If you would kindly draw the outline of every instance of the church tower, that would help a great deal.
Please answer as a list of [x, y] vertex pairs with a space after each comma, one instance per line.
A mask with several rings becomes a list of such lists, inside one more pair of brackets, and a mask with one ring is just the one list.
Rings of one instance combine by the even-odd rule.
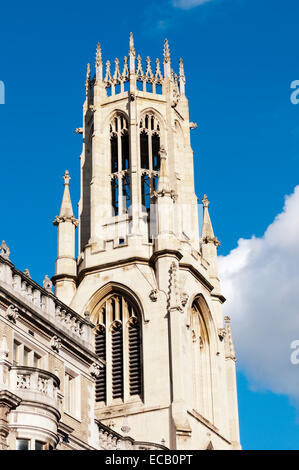
[[[81, 197], [79, 203], [79, 222], [74, 218], [69, 192], [69, 174], [65, 175], [65, 191], [60, 214], [55, 220], [58, 230], [58, 256], [54, 281], [56, 295], [76, 312], [90, 319], [94, 326], [94, 346], [96, 354], [106, 364], [96, 382], [95, 398], [97, 419], [120, 434], [128, 434], [139, 441], [160, 443], [172, 449], [240, 449], [236, 384], [235, 357], [229, 318], [223, 319], [222, 304], [225, 300], [221, 294], [217, 268], [217, 248], [219, 244], [212, 227], [207, 196], [203, 197], [203, 225], [199, 228], [197, 199], [194, 187], [193, 153], [190, 142], [190, 132], [196, 125], [189, 120], [188, 101], [185, 95], [185, 76], [182, 58], [178, 65], [178, 74], [173, 71], [168, 40], [164, 42], [163, 64], [157, 58], [154, 65], [148, 56], [144, 62], [136, 53], [132, 32], [129, 41], [129, 51], [122, 66], [116, 57], [112, 71], [109, 60], [103, 67], [101, 45], [97, 47], [94, 78], [88, 64], [86, 79], [86, 97], [83, 107], [83, 126], [75, 131], [83, 136], [83, 148], [81, 156]], [[79, 253], [75, 264], [74, 233], [78, 222]]]

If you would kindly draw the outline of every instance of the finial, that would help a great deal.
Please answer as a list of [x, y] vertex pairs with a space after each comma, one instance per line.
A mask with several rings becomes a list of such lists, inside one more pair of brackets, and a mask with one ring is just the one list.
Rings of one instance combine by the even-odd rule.
[[69, 185], [69, 182], [71, 178], [68, 170], [66, 170], [64, 175], [63, 177], [64, 181], [64, 185]]
[[105, 82], [109, 84], [111, 84], [113, 80], [112, 78], [110, 69], [111, 65], [109, 60], [107, 60], [106, 63], [106, 72], [105, 76], [104, 81]]
[[203, 203], [204, 208], [208, 208], [210, 203], [208, 199], [206, 194], [204, 194], [204, 196], [202, 200], [202, 205]]
[[114, 80], [119, 80], [120, 82], [121, 78], [121, 75], [119, 69], [119, 59], [117, 58], [115, 58], [115, 71], [113, 77]]
[[97, 69], [101, 64], [102, 66], [102, 54], [101, 47], [100, 43], [97, 44], [96, 59], [96, 65]]
[[164, 41], [164, 54], [163, 52], [164, 58], [164, 62], [163, 60], [164, 68], [164, 78], [168, 78], [170, 81], [171, 77], [171, 68], [170, 51], [168, 41], [166, 38]]
[[78, 220], [74, 217], [73, 212], [70, 194], [69, 188], [70, 184], [70, 180], [71, 178], [68, 170], [66, 170], [64, 176], [63, 174], [64, 184], [64, 190], [60, 211], [59, 216], [56, 216], [54, 221], [53, 222], [54, 225], [58, 225], [62, 222], [64, 222], [68, 221], [72, 223], [76, 226], [78, 225]]
[[101, 82], [103, 77], [103, 71], [102, 54], [101, 47], [100, 43], [97, 44], [96, 57], [96, 64], [95, 62], [96, 70], [96, 80], [97, 82]]
[[185, 81], [186, 83], [184, 71], [183, 60], [181, 57], [179, 60], [179, 86], [181, 95], [184, 95], [185, 93]]
[[127, 56], [124, 56], [124, 66], [122, 74], [123, 79], [124, 78], [128, 78], [129, 74], [128, 64], [128, 60]]
[[162, 81], [163, 77], [160, 69], [160, 62], [158, 58], [156, 60], [156, 65], [155, 78], [158, 80]]
[[224, 338], [225, 342], [225, 357], [228, 358], [233, 359], [231, 360], [236, 361], [236, 357], [232, 336], [230, 321], [230, 317], [228, 316], [224, 316], [226, 334]]
[[164, 64], [168, 62], [170, 62], [170, 53], [169, 44], [167, 39], [165, 39], [164, 42]]
[[49, 275], [45, 275], [45, 277], [43, 281], [43, 285], [44, 289], [48, 291], [48, 292], [52, 292], [52, 284], [53, 286], [52, 282], [48, 276]]
[[0, 246], [1, 252], [2, 253], [0, 253], [2, 257], [8, 260], [9, 260], [10, 250], [5, 241], [3, 240]]
[[31, 278], [30, 272], [28, 268], [27, 267], [24, 271], [24, 273], [27, 277]]
[[153, 79], [153, 74], [151, 68], [151, 61], [149, 56], [147, 56], [146, 61], [146, 74], [145, 72], [146, 77], [151, 79], [152, 77]]
[[88, 63], [87, 65], [86, 76], [86, 80], [85, 82], [86, 94], [88, 91], [90, 80], [90, 63]]
[[135, 56], [134, 39], [133, 34], [134, 33], [130, 32], [129, 41], [129, 53], [130, 55], [134, 55]]
[[208, 199], [206, 194], [204, 194], [202, 201], [204, 212], [202, 227], [202, 242], [205, 244], [209, 243], [213, 243], [216, 247], [220, 246], [220, 241], [215, 237], [210, 217], [208, 208], [210, 203]]

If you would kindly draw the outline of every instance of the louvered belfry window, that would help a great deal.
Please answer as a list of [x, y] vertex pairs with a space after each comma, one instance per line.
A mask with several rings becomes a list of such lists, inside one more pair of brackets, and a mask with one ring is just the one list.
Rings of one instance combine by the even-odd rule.
[[129, 381], [130, 395], [141, 395], [141, 376], [140, 372], [141, 368], [140, 353], [140, 330], [139, 325], [137, 320], [133, 317], [130, 322], [128, 332], [129, 330]]
[[[99, 358], [106, 361], [106, 341], [105, 328], [101, 325], [98, 329], [95, 338], [95, 351]], [[101, 371], [101, 373], [96, 382], [96, 401], [105, 401], [106, 397], [106, 366]]]
[[133, 397], [137, 397], [142, 398], [142, 370], [141, 347], [141, 322], [139, 313], [131, 301], [122, 295], [116, 294], [110, 294], [101, 304], [97, 316], [97, 324], [95, 332], [95, 351], [99, 358], [105, 361], [106, 365], [101, 371], [100, 375], [96, 380], [96, 401], [107, 405], [112, 404], [116, 400], [125, 402]]
[[114, 323], [112, 331], [111, 337], [112, 335], [112, 398], [123, 398], [123, 388], [124, 390], [123, 382], [124, 378], [123, 373], [123, 344], [122, 325], [119, 321]]

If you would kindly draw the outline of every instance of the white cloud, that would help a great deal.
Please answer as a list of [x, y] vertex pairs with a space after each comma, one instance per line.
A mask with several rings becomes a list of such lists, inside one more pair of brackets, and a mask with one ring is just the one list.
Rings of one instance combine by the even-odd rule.
[[190, 9], [200, 5], [202, 5], [211, 1], [214, 1], [212, 0], [174, 0], [173, 3], [174, 6], [178, 8], [185, 9]]
[[262, 238], [240, 239], [237, 248], [233, 250], [227, 255], [219, 258], [219, 269], [223, 294], [228, 298], [224, 305], [224, 312], [232, 318], [233, 335], [240, 367], [251, 381], [254, 388], [262, 388], [271, 390], [276, 393], [287, 394], [299, 406], [299, 365], [293, 365], [290, 360], [292, 350], [290, 346], [291, 342], [299, 339], [299, 185], [291, 196], [286, 197], [284, 209], [267, 229]]

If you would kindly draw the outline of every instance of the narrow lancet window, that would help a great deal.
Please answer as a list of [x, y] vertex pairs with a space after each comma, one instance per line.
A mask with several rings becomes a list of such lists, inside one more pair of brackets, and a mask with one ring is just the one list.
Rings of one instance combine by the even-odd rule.
[[[106, 335], [105, 328], [101, 324], [96, 332], [95, 341], [95, 351], [97, 355], [101, 360], [106, 361]], [[96, 381], [96, 388], [95, 386], [96, 394], [96, 402], [106, 402], [106, 366], [103, 366], [100, 374]]]
[[116, 177], [114, 177], [111, 182], [112, 196], [112, 215], [114, 216], [118, 216], [119, 214], [119, 185], [118, 178]]
[[145, 169], [149, 169], [149, 158], [148, 139], [148, 135], [146, 131], [142, 131], [140, 134], [140, 142], [141, 162], [141, 168]]

